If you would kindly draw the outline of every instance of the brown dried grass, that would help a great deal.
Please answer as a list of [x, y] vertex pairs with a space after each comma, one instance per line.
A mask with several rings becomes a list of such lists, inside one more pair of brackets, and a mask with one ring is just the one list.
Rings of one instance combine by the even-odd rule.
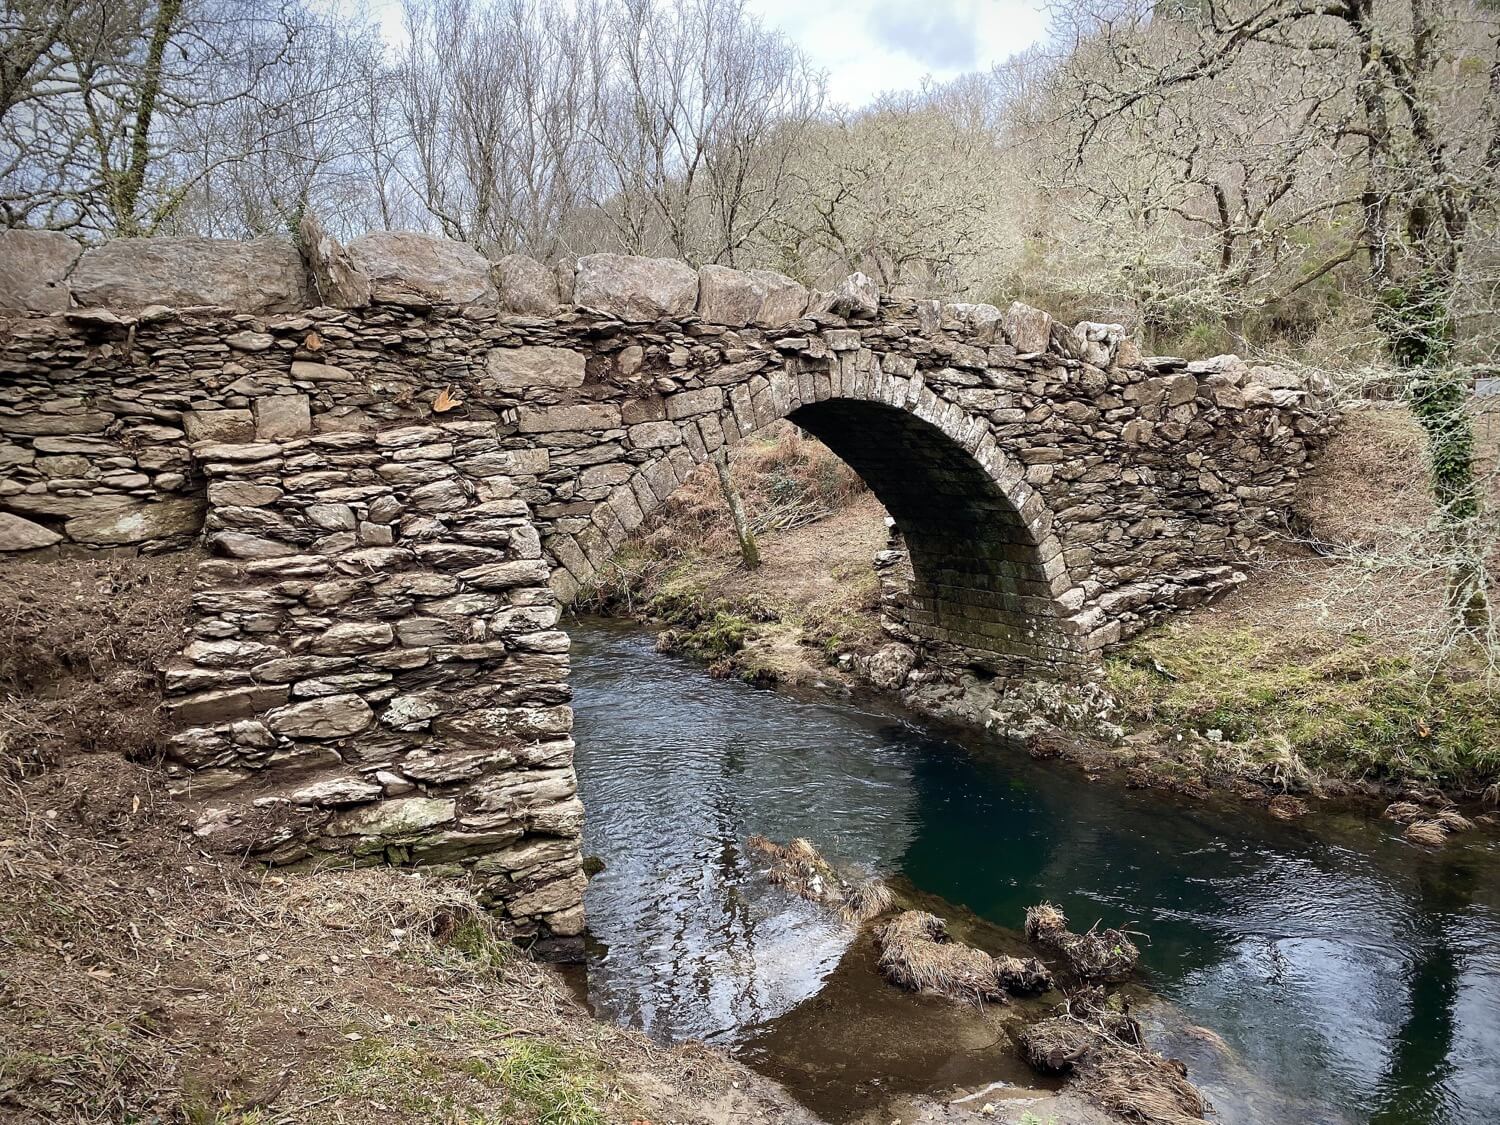
[[0, 1119], [18, 1125], [217, 1122], [226, 1125], [389, 1125], [393, 1122], [501, 1121], [523, 1125], [595, 1125], [636, 1120], [704, 1120], [716, 1109], [735, 1119], [806, 1121], [793, 1104], [735, 1064], [701, 1045], [665, 1050], [637, 1032], [595, 1021], [552, 971], [524, 960], [463, 883], [437, 875], [384, 867], [280, 876], [205, 857], [177, 826], [182, 816], [156, 771], [99, 754], [74, 756], [56, 769], [0, 786]]
[[1388, 804], [1383, 813], [1384, 817], [1395, 821], [1401, 824], [1410, 824], [1427, 816], [1429, 810], [1423, 806], [1409, 801], [1398, 801]]
[[997, 956], [995, 960], [996, 972], [1007, 991], [1015, 995], [1032, 995], [1047, 991], [1054, 987], [1054, 977], [1045, 964], [1035, 957], [1025, 959], [1007, 956]]
[[1075, 1065], [1100, 1039], [1099, 1031], [1067, 1014], [1036, 1022], [1025, 1027], [1018, 1036], [1018, 1046], [1022, 1059], [1040, 1074], [1061, 1075], [1071, 1073]]
[[1121, 1119], [1146, 1125], [1176, 1125], [1205, 1119], [1208, 1107], [1203, 1095], [1186, 1079], [1186, 1067], [1179, 1061], [1165, 1058], [1155, 1052], [1105, 1045], [1090, 1053], [1078, 1067], [1073, 1090], [1105, 1111]]
[[845, 897], [845, 902], [840, 912], [845, 921], [856, 925], [880, 916], [890, 910], [895, 900], [894, 893], [884, 881], [879, 879], [871, 879], [851, 887]]
[[806, 838], [795, 838], [785, 845], [779, 845], [761, 835], [751, 835], [748, 840], [750, 848], [770, 858], [771, 864], [767, 872], [768, 882], [783, 887], [807, 901], [833, 909], [847, 924], [858, 925], [890, 910], [895, 896], [881, 879], [871, 878], [856, 882], [845, 879]]
[[1130, 1018], [1093, 1006], [1091, 997], [1080, 1004], [1069, 1004], [1070, 1012], [1028, 1026], [1019, 1033], [1017, 1043], [1021, 1058], [1041, 1074], [1072, 1077], [1071, 1090], [1115, 1117], [1145, 1125], [1175, 1125], [1204, 1118], [1209, 1108], [1201, 1093], [1187, 1079], [1185, 1065], [1146, 1048], [1140, 1037], [1138, 1025]]
[[1472, 830], [1474, 826], [1474, 822], [1453, 808], [1444, 808], [1434, 813], [1432, 819], [1446, 831], [1452, 833], [1462, 832]]
[[878, 969], [890, 982], [908, 990], [932, 992], [964, 1001], [1006, 1003], [1006, 994], [993, 957], [984, 952], [951, 940], [942, 919], [924, 911], [905, 911], [876, 932], [879, 951]]
[[1064, 959], [1070, 971], [1081, 980], [1087, 982], [1117, 983], [1128, 979], [1134, 972], [1140, 958], [1139, 949], [1123, 931], [1112, 928], [1091, 928], [1087, 933], [1077, 934], [1067, 930], [1067, 919], [1060, 909], [1048, 902], [1027, 909], [1025, 932], [1028, 941], [1055, 951]]
[[1431, 820], [1421, 820], [1409, 824], [1401, 835], [1410, 842], [1429, 847], [1441, 847], [1446, 843], [1448, 836], [1447, 830], [1438, 822]]

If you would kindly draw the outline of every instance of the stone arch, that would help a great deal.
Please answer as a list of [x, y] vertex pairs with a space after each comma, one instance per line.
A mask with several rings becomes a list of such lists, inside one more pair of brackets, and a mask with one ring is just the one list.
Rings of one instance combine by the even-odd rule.
[[1020, 467], [998, 447], [983, 420], [936, 395], [901, 356], [869, 356], [867, 369], [840, 374], [839, 364], [804, 373], [775, 372], [759, 394], [726, 393], [712, 387], [678, 396], [681, 418], [640, 424], [661, 448], [601, 500], [584, 535], [553, 537], [547, 546], [559, 565], [552, 585], [565, 600], [603, 568], [618, 547], [717, 449], [735, 445], [780, 419], [791, 420], [825, 443], [863, 479], [887, 510], [906, 540], [914, 579], [901, 602], [898, 627], [915, 641], [939, 651], [948, 663], [971, 664], [993, 672], [1061, 672], [1078, 668], [1086, 651], [1067, 630], [1063, 601], [1073, 587], [1049, 510]]

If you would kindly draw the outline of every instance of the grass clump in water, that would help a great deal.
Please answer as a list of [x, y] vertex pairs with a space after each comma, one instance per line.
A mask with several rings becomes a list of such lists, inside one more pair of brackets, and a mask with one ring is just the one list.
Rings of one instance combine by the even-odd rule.
[[1202, 734], [1211, 757], [1240, 757], [1289, 783], [1317, 774], [1349, 779], [1415, 780], [1463, 790], [1479, 790], [1500, 780], [1500, 697], [1479, 671], [1456, 667], [1433, 671], [1418, 666], [1407, 656], [1377, 649], [1359, 638], [1343, 638], [1340, 643], [1275, 638], [1250, 627], [1214, 628], [1198, 624], [1190, 628], [1177, 624], [1146, 634], [1106, 661], [1109, 684], [1129, 719]]

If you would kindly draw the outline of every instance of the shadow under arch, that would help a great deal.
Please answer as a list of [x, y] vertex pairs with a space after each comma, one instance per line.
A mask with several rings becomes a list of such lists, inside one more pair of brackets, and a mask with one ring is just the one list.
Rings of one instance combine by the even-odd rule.
[[914, 578], [903, 605], [904, 626], [919, 640], [965, 662], [995, 672], [1060, 672], [1078, 667], [1082, 652], [1059, 625], [1063, 614], [1056, 597], [1069, 587], [1047, 514], [1036, 510], [1035, 495], [1015, 470], [1009, 495], [995, 472], [940, 427], [903, 408], [859, 399], [832, 398], [796, 407], [785, 416], [824, 443], [859, 475], [886, 509], [905, 539]]

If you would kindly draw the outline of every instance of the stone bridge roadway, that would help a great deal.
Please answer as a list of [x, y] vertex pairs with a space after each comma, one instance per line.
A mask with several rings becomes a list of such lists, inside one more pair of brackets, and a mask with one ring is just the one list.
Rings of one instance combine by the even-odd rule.
[[1298, 376], [1226, 357], [1195, 363], [1141, 356], [1116, 325], [1057, 323], [1037, 309], [883, 299], [861, 274], [822, 294], [775, 274], [597, 254], [559, 271], [515, 256], [490, 264], [467, 248], [416, 235], [373, 234], [344, 247], [311, 230], [304, 257], [288, 244], [163, 240], [114, 242], [81, 255], [49, 234], [0, 232], [0, 306], [11, 318], [0, 367], [0, 549], [175, 548], [200, 537], [210, 555], [198, 572], [191, 641], [163, 673], [178, 732], [169, 759], [205, 840], [283, 864], [349, 854], [361, 861], [463, 865], [521, 934], [566, 952], [582, 929], [578, 802], [572, 768], [567, 647], [559, 607], [609, 565], [612, 554], [700, 463], [778, 419], [789, 418], [826, 443], [868, 483], [905, 535], [910, 585], [888, 600], [888, 629], [935, 665], [1049, 676], [1084, 675], [1102, 650], [1163, 614], [1224, 591], [1281, 520], [1327, 416]]

